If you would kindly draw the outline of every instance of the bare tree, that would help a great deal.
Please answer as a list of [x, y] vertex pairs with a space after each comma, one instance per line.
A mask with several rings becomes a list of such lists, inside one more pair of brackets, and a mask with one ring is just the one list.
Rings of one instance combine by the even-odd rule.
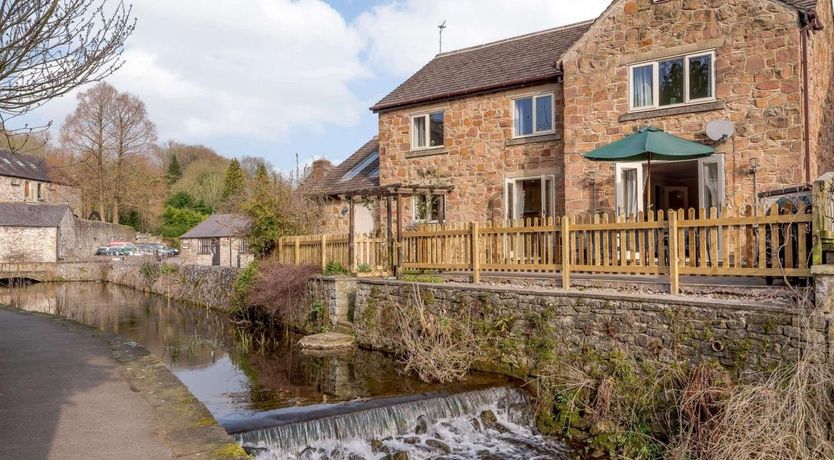
[[126, 172], [130, 165], [130, 160], [134, 157], [140, 155], [150, 156], [157, 138], [155, 125], [149, 120], [144, 103], [136, 97], [126, 93], [122, 93], [117, 96], [109, 110], [110, 123], [107, 135], [112, 138], [115, 162], [111, 176], [113, 182], [112, 193], [112, 223], [119, 223], [119, 212], [125, 194], [127, 181]]
[[87, 176], [94, 182], [97, 197], [95, 205], [102, 220], [105, 220], [106, 195], [110, 184], [108, 180], [109, 174], [107, 165], [113, 154], [114, 146], [112, 137], [108, 135], [112, 129], [112, 120], [111, 113], [112, 107], [119, 96], [115, 88], [103, 82], [78, 95], [78, 105], [73, 113], [68, 116], [61, 130], [61, 143], [68, 150], [74, 153], [87, 172]]
[[111, 74], [123, 64], [120, 56], [126, 39], [134, 30], [135, 20], [131, 18], [131, 8], [120, 1], [114, 5], [105, 0], [4, 0], [0, 4], [0, 120], [5, 134], [30, 134], [34, 130], [28, 126], [17, 130], [6, 129], [8, 120], [26, 112], [85, 83], [99, 80]]

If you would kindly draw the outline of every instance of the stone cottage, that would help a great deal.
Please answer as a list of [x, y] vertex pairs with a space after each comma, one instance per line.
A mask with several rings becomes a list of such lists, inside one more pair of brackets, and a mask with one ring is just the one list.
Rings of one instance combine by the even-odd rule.
[[[448, 191], [408, 197], [401, 212], [407, 222], [460, 221], [535, 217], [603, 211], [629, 213], [644, 210], [646, 204], [633, 196], [651, 196], [651, 208], [728, 206], [739, 207], [754, 203], [758, 192], [806, 184], [834, 163], [834, 22], [830, 0], [615, 0], [598, 19], [441, 54], [372, 107], [379, 117], [379, 183], [382, 188], [407, 185]], [[649, 124], [684, 139], [711, 145], [717, 152], [704, 159], [653, 164], [650, 171], [644, 163], [596, 163], [583, 158], [583, 154], [622, 138]], [[734, 135], [717, 140], [708, 139], [705, 126], [716, 119], [734, 124]]]
[[62, 183], [54, 177], [55, 175], [47, 166], [44, 160], [33, 155], [14, 153], [7, 150], [0, 150], [0, 203], [18, 203], [68, 205], [74, 215], [78, 215], [81, 211], [81, 195], [79, 189]]
[[379, 164], [379, 139], [375, 136], [323, 177], [310, 184], [305, 193], [323, 200], [325, 211], [322, 226], [324, 232], [331, 234], [344, 234], [349, 232], [350, 208], [348, 197], [357, 196], [365, 196], [354, 200], [354, 232], [358, 234], [379, 232], [380, 201], [373, 193], [378, 193], [380, 173]]
[[213, 214], [180, 237], [180, 258], [183, 263], [209, 266], [244, 267], [254, 259], [248, 243], [248, 236], [251, 225], [251, 221], [247, 216], [239, 214]]

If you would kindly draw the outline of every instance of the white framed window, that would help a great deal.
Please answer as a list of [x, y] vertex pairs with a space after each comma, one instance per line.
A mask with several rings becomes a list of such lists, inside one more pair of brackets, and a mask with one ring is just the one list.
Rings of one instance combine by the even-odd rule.
[[440, 207], [442, 201], [438, 195], [426, 194], [428, 195], [414, 195], [412, 199], [414, 221], [418, 223], [433, 223], [438, 222], [440, 214]]
[[636, 111], [704, 102], [715, 100], [715, 50], [679, 56], [656, 61], [640, 63], [629, 66], [629, 107], [631, 111]]
[[554, 215], [555, 203], [555, 176], [550, 175], [505, 179], [505, 218], [509, 219], [530, 218], [546, 218]]
[[645, 191], [644, 172], [644, 163], [640, 162], [633, 163], [615, 163], [615, 185], [617, 208], [617, 215], [634, 216], [639, 212], [644, 210], [644, 195]]
[[444, 145], [444, 111], [440, 111], [413, 116], [411, 117], [412, 150], [427, 149], [441, 147]]
[[552, 92], [538, 95], [522, 97], [513, 100], [513, 114], [514, 120], [513, 137], [517, 138], [544, 134], [554, 132], [554, 96]]

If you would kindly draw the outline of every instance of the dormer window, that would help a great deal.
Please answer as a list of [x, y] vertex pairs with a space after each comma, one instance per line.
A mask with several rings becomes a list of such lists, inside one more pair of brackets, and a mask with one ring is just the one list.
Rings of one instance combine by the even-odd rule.
[[631, 65], [629, 69], [630, 109], [635, 111], [711, 101], [715, 99], [715, 72], [714, 68], [715, 54], [713, 50], [701, 53], [670, 58], [662, 60]]
[[435, 148], [444, 146], [444, 112], [439, 111], [431, 113], [418, 115], [412, 117], [412, 150]]

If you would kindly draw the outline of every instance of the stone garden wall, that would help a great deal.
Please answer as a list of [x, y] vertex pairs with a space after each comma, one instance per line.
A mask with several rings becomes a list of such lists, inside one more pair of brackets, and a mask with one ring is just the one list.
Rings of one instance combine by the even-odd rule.
[[[392, 311], [396, 305], [415, 301], [415, 289], [419, 291], [423, 304], [433, 312], [467, 319], [483, 337], [487, 337], [487, 355], [480, 368], [522, 376], [534, 372], [539, 360], [556, 355], [582, 360], [603, 356], [619, 349], [641, 361], [670, 363], [681, 360], [714, 359], [726, 366], [740, 370], [768, 370], [781, 362], [795, 360], [803, 343], [803, 314], [789, 307], [658, 295], [607, 294], [584, 292], [535, 291], [530, 289], [363, 280], [358, 283], [354, 316], [358, 343], [366, 346], [391, 351], [398, 351], [398, 334]], [[807, 330], [811, 342], [827, 351], [832, 330], [831, 313], [816, 312], [811, 316]]]
[[178, 265], [166, 263], [131, 261], [124, 261], [113, 265], [106, 275], [106, 281], [116, 284], [126, 286], [215, 309], [225, 311], [231, 310], [236, 278], [242, 270], [236, 268], [188, 265]]

